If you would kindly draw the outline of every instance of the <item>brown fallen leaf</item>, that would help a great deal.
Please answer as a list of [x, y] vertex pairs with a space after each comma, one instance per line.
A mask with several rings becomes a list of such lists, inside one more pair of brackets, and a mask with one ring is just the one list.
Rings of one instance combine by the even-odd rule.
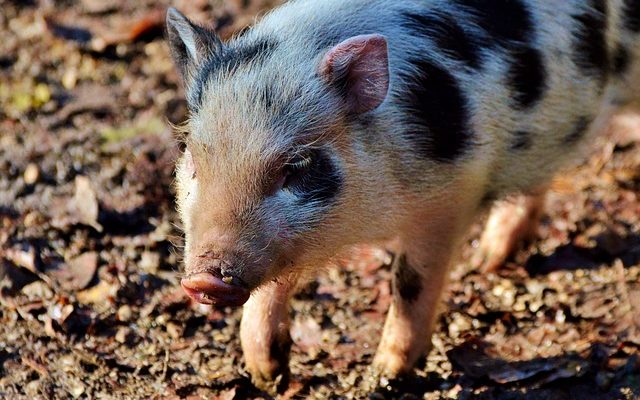
[[62, 39], [79, 42], [80, 43], [86, 43], [90, 41], [92, 37], [92, 33], [87, 29], [83, 27], [75, 26], [70, 25], [61, 23], [49, 16], [44, 18], [45, 25], [47, 28], [53, 35]]
[[38, 264], [39, 262], [38, 255], [34, 247], [30, 246], [25, 250], [13, 248], [6, 249], [2, 255], [5, 258], [10, 261], [17, 266], [24, 268], [34, 273], [38, 273]]
[[479, 339], [475, 338], [471, 338], [462, 344], [447, 352], [447, 356], [455, 367], [462, 370], [470, 377], [475, 379], [484, 378], [490, 371], [503, 366], [507, 362], [493, 357], [487, 353], [493, 352], [490, 344]]
[[546, 358], [536, 358], [531, 360], [511, 362], [503, 359], [496, 355], [494, 350], [490, 344], [476, 338], [472, 338], [461, 345], [449, 351], [447, 355], [454, 366], [462, 370], [470, 377], [474, 379], [487, 378], [497, 383], [503, 384], [512, 383], [528, 380], [534, 380], [537, 385], [545, 384], [560, 379], [581, 376], [586, 373], [588, 362], [580, 357], [574, 355]]
[[45, 125], [50, 129], [56, 128], [65, 124], [75, 115], [85, 113], [92, 113], [109, 114], [113, 112], [116, 97], [118, 93], [104, 85], [92, 84], [82, 84], [75, 88], [71, 93], [71, 101], [67, 103], [51, 117], [44, 118]]
[[57, 281], [61, 288], [71, 291], [75, 291], [83, 289], [87, 287], [95, 274], [98, 264], [98, 254], [95, 252], [87, 252], [50, 271], [50, 275]]
[[75, 222], [90, 226], [97, 230], [98, 232], [102, 232], [103, 228], [98, 222], [99, 207], [96, 194], [88, 177], [84, 176], [77, 176], [75, 180], [75, 194], [68, 206], [68, 211], [72, 218]]
[[76, 297], [81, 304], [101, 304], [116, 296], [118, 288], [118, 285], [109, 283], [103, 280], [101, 280], [98, 284], [90, 288], [80, 291], [76, 293]]
[[536, 382], [537, 385], [542, 385], [561, 379], [583, 376], [587, 371], [588, 364], [585, 360], [578, 359], [574, 360], [568, 360], [560, 364], [557, 364], [550, 374], [546, 375]]
[[124, 20], [118, 21], [100, 32], [94, 32], [95, 36], [91, 41], [90, 48], [95, 51], [101, 52], [109, 47], [124, 43], [129, 43], [134, 42], [148, 36], [161, 36], [165, 17], [165, 11], [163, 7], [162, 9], [155, 9], [148, 12], [142, 16], [137, 16]]

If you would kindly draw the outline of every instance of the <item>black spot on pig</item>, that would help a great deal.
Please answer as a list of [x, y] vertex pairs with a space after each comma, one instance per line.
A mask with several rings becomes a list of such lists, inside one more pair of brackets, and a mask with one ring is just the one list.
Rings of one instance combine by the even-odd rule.
[[480, 204], [480, 209], [484, 209], [488, 208], [493, 205], [493, 204], [498, 198], [498, 194], [495, 190], [491, 189], [488, 189], [485, 193], [481, 199]]
[[287, 336], [283, 338], [276, 338], [272, 340], [269, 346], [269, 353], [273, 358], [283, 362], [285, 366], [288, 362], [288, 353], [289, 355], [292, 343], [290, 338], [287, 334]]
[[413, 302], [417, 300], [422, 290], [422, 281], [420, 276], [411, 265], [408, 264], [405, 254], [401, 254], [394, 259], [393, 269], [395, 274], [394, 288], [403, 300], [409, 302]]
[[527, 131], [520, 130], [513, 133], [513, 140], [511, 144], [511, 150], [525, 150], [531, 148], [532, 143], [531, 132]]
[[418, 73], [409, 75], [401, 74], [401, 78], [407, 83], [407, 87], [396, 95], [401, 106], [407, 110], [411, 118], [408, 122], [411, 127], [406, 132], [407, 137], [415, 144], [418, 151], [422, 157], [442, 162], [452, 162], [464, 154], [472, 144], [472, 135], [468, 127], [468, 107], [467, 102], [457, 81], [449, 72], [442, 67], [428, 61], [420, 59], [413, 59], [412, 63]]
[[612, 71], [615, 75], [620, 76], [626, 73], [629, 65], [630, 60], [630, 56], [628, 50], [622, 45], [618, 45], [615, 51], [613, 56], [612, 67]]
[[591, 0], [589, 3], [591, 9], [573, 17], [577, 25], [577, 29], [574, 33], [574, 53], [573, 58], [576, 65], [588, 74], [602, 80], [606, 77], [609, 63], [609, 54], [606, 39], [607, 22], [606, 5], [603, 0]]
[[289, 367], [288, 369], [290, 351], [292, 345], [292, 341], [289, 335], [286, 334], [281, 337], [275, 338], [269, 345], [269, 352], [270, 358], [276, 362], [276, 369], [272, 373], [270, 379], [274, 380], [279, 377], [280, 377], [279, 387], [286, 387], [289, 377]]
[[446, 56], [464, 63], [474, 68], [478, 68], [480, 60], [478, 44], [474, 40], [453, 18], [445, 15], [429, 14], [405, 13], [402, 17], [401, 25], [416, 35], [432, 40], [437, 45], [438, 49], [444, 52]]
[[263, 104], [267, 111], [271, 110], [273, 108], [274, 98], [274, 88], [269, 85], [268, 85], [263, 88], [262, 89], [260, 93], [260, 97]]
[[525, 42], [532, 35], [533, 27], [530, 13], [522, 0], [456, 0], [455, 2], [471, 13], [475, 17], [475, 21], [479, 27], [483, 29], [493, 41], [502, 42], [508, 42], [512, 41]]
[[310, 156], [311, 160], [310, 165], [303, 170], [299, 171], [292, 171], [287, 188], [299, 196], [300, 201], [306, 203], [313, 202], [323, 206], [330, 205], [336, 198], [341, 190], [343, 182], [343, 177], [337, 167], [326, 152], [318, 149], [313, 151]]
[[592, 121], [592, 118], [583, 116], [578, 119], [573, 130], [564, 138], [563, 142], [566, 144], [573, 144], [579, 141], [584, 135], [588, 129]]
[[513, 57], [508, 74], [509, 85], [514, 92], [515, 107], [519, 109], [525, 109], [533, 106], [542, 96], [546, 87], [546, 73], [541, 53], [537, 50], [529, 47], [524, 47], [513, 51], [512, 56]]
[[207, 61], [197, 73], [191, 86], [191, 92], [192, 106], [196, 106], [201, 105], [204, 88], [211, 76], [222, 71], [227, 74], [233, 74], [236, 70], [242, 66], [252, 65], [254, 66], [262, 62], [272, 55], [278, 43], [264, 38], [246, 43], [242, 41], [231, 46], [223, 46], [211, 54]]
[[623, 19], [623, 23], [625, 28], [630, 31], [636, 33], [640, 33], [640, 0], [625, 0], [624, 4]]

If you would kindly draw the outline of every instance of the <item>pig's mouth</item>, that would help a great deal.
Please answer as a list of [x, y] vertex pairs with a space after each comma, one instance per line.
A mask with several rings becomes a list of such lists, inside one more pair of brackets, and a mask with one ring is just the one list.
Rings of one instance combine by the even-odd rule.
[[196, 301], [203, 304], [221, 306], [219, 307], [230, 306], [234, 307], [243, 305], [249, 299], [250, 291], [246, 288], [240, 285], [234, 278], [215, 275], [209, 272], [201, 272], [181, 279], [181, 286], [190, 297]]

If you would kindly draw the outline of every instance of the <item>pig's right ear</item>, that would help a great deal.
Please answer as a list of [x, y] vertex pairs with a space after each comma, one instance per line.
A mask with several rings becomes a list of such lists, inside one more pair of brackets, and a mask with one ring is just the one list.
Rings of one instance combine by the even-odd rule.
[[389, 73], [387, 43], [385, 38], [378, 34], [372, 34], [352, 37], [338, 44], [328, 51], [322, 60], [319, 68], [319, 72], [323, 79], [336, 88], [344, 98], [349, 111], [353, 113], [363, 113], [377, 108], [384, 100], [387, 94], [389, 86]]
[[166, 22], [167, 36], [173, 60], [181, 75], [183, 80], [187, 80], [194, 69], [198, 67], [208, 56], [221, 46], [221, 42], [214, 32], [193, 23], [175, 8], [171, 7], [167, 9]]

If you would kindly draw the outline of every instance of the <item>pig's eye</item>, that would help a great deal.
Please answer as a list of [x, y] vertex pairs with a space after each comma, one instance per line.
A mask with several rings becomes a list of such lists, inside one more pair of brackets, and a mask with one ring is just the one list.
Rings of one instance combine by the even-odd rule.
[[312, 165], [314, 160], [313, 153], [307, 153], [297, 156], [287, 163], [284, 170], [284, 180], [282, 187], [286, 189], [289, 189], [299, 183], [304, 177], [306, 173]]

